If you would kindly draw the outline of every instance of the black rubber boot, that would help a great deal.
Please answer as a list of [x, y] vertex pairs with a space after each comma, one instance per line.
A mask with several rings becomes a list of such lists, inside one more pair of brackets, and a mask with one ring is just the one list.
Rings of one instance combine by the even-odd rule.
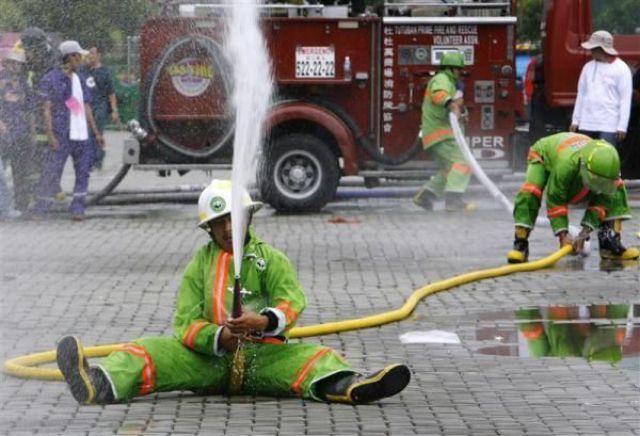
[[340, 374], [321, 381], [317, 389], [319, 396], [329, 402], [337, 402], [351, 404], [365, 404], [395, 395], [404, 389], [409, 383], [411, 376], [409, 368], [401, 364], [395, 364], [389, 366], [366, 377], [361, 375], [351, 374], [346, 375]]
[[89, 366], [87, 360], [84, 355], [84, 351], [79, 339], [73, 336], [67, 336], [60, 341], [57, 347], [57, 353], [56, 358], [58, 366], [64, 377], [74, 398], [81, 404], [105, 404], [114, 402], [114, 397], [112, 389], [108, 379], [100, 368], [93, 368]]
[[416, 194], [413, 198], [413, 202], [418, 206], [426, 210], [430, 211], [434, 211], [434, 204], [437, 198], [436, 198], [435, 194], [430, 191], [426, 189], [423, 189]]
[[625, 248], [621, 241], [621, 223], [618, 219], [611, 221], [605, 221], [600, 228], [598, 232], [598, 237], [600, 256], [603, 259], [626, 260], [636, 260], [640, 255], [640, 251], [637, 247]]
[[513, 249], [509, 251], [507, 257], [508, 263], [520, 263], [527, 262], [529, 253], [528, 240], [530, 230], [526, 228], [522, 227], [516, 227]]
[[468, 203], [463, 200], [463, 194], [454, 192], [446, 192], [445, 195], [445, 206], [447, 211], [472, 211], [476, 207], [474, 203]]

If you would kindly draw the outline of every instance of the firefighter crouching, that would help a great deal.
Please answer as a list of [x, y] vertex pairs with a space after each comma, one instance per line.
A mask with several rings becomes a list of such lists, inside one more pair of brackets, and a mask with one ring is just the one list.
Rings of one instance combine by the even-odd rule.
[[449, 112], [454, 112], [459, 119], [464, 109], [462, 99], [457, 93], [457, 82], [464, 69], [464, 55], [459, 52], [448, 52], [443, 55], [440, 64], [440, 71], [429, 82], [426, 89], [422, 107], [422, 122], [421, 126], [423, 147], [428, 150], [440, 168], [439, 172], [428, 181], [415, 196], [413, 200], [415, 204], [427, 210], [434, 210], [434, 201], [444, 196], [447, 210], [472, 210], [474, 206], [463, 201], [462, 197], [470, 181], [471, 175], [471, 170], [457, 146], [448, 117]]
[[[620, 161], [616, 149], [604, 140], [594, 140], [585, 135], [574, 133], [559, 133], [540, 139], [529, 150], [526, 180], [516, 197], [514, 209], [515, 239], [513, 249], [506, 255], [510, 263], [526, 262], [528, 258], [528, 237], [535, 223], [545, 188], [547, 212], [553, 232], [559, 238], [560, 246], [571, 244], [576, 253], [582, 252], [585, 241], [593, 230], [599, 229], [598, 236], [600, 255], [602, 259], [634, 260], [640, 255], [638, 248], [625, 248], [621, 241], [621, 221], [631, 218], [625, 186], [620, 176]], [[582, 230], [574, 242], [568, 232], [568, 205], [586, 202], [587, 207], [581, 222]]]
[[[198, 198], [199, 225], [212, 239], [197, 252], [185, 271], [177, 300], [173, 337], [149, 337], [136, 340], [109, 355], [98, 367], [89, 367], [82, 346], [76, 337], [68, 336], [61, 340], [57, 348], [57, 363], [75, 399], [82, 404], [119, 402], [155, 392], [187, 390], [205, 394], [225, 394], [237, 392], [250, 395], [295, 396], [329, 402], [366, 403], [399, 393], [410, 381], [410, 370], [404, 365], [391, 365], [368, 377], [360, 376], [334, 349], [309, 343], [287, 344], [287, 336], [306, 304], [306, 298], [290, 261], [284, 254], [258, 239], [249, 227], [247, 234], [241, 271], [241, 281], [244, 290], [242, 315], [234, 320], [229, 317], [232, 307], [234, 274], [231, 229], [231, 181], [214, 179]], [[249, 223], [252, 215], [263, 204], [252, 201], [245, 191], [244, 204], [249, 210]], [[234, 362], [244, 362], [245, 371], [234, 371]], [[237, 352], [241, 335], [245, 344]], [[242, 358], [233, 357], [238, 352]]]

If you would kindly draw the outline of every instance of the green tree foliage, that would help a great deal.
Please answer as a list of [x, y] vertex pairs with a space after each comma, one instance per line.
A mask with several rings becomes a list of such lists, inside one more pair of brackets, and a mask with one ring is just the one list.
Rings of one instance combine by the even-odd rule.
[[15, 0], [0, 0], [0, 29], [7, 31], [20, 31], [25, 27], [26, 21], [23, 16], [21, 10], [17, 5]]
[[594, 30], [606, 30], [613, 34], [633, 34], [638, 31], [635, 29], [640, 29], [640, 0], [615, 0], [617, 1], [592, 0], [592, 8], [593, 24]]
[[38, 26], [48, 32], [59, 33], [63, 38], [76, 39], [83, 45], [88, 46], [98, 44], [108, 49], [113, 43], [112, 36], [117, 34], [134, 35], [138, 33], [139, 26], [145, 17], [153, 13], [157, 7], [152, 0], [54, 0], [0, 0], [0, 5], [4, 22], [6, 7], [17, 12], [18, 19], [12, 23], [13, 30], [20, 30], [26, 26]]
[[517, 37], [518, 41], [530, 41], [535, 44], [538, 45], [540, 41], [540, 29], [542, 14], [544, 0], [518, 0], [517, 5], [517, 17], [518, 21], [517, 26]]

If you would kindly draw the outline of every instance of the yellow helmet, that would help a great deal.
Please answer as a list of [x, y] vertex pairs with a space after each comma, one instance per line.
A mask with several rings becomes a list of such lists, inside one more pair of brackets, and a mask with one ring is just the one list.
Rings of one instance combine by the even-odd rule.
[[[227, 180], [213, 179], [209, 185], [203, 190], [199, 197], [198, 204], [198, 217], [199, 221], [198, 226], [205, 229], [207, 228], [207, 223], [231, 212], [232, 190], [232, 184], [231, 180]], [[263, 203], [252, 200], [248, 192], [244, 190], [242, 201], [245, 207], [254, 212], [258, 210], [262, 207]]]

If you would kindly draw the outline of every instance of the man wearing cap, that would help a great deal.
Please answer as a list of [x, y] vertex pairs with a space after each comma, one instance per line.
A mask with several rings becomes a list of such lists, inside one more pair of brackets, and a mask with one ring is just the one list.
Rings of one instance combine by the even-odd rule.
[[34, 145], [33, 138], [35, 134], [32, 112], [33, 96], [30, 88], [27, 83], [27, 78], [25, 68], [25, 55], [23, 50], [14, 47], [8, 55], [2, 61], [4, 70], [0, 71], [0, 149], [3, 160], [11, 162], [14, 191], [14, 201], [16, 209], [23, 214], [28, 210], [33, 185], [31, 181], [32, 167], [34, 156]]
[[35, 214], [43, 214], [49, 211], [57, 191], [66, 160], [70, 154], [74, 164], [76, 178], [70, 210], [73, 219], [79, 221], [84, 220], [85, 204], [88, 188], [89, 172], [94, 159], [94, 149], [89, 138], [89, 128], [93, 132], [99, 144], [104, 147], [104, 140], [94, 121], [91, 109], [91, 94], [83, 79], [76, 72], [82, 63], [82, 56], [88, 54], [77, 41], [65, 41], [59, 45], [63, 65], [48, 72], [42, 79], [39, 85], [39, 91], [44, 103], [44, 111], [45, 125], [50, 148], [46, 158], [38, 192], [38, 198], [34, 210]]
[[593, 33], [588, 41], [581, 44], [583, 48], [590, 50], [593, 59], [584, 65], [579, 79], [577, 94], [570, 131], [574, 132], [579, 131], [593, 138], [605, 140], [614, 145], [623, 141], [626, 135], [629, 119], [632, 96], [632, 78], [631, 71], [627, 64], [617, 57], [618, 53], [614, 48], [612, 35], [606, 31], [600, 30]]

